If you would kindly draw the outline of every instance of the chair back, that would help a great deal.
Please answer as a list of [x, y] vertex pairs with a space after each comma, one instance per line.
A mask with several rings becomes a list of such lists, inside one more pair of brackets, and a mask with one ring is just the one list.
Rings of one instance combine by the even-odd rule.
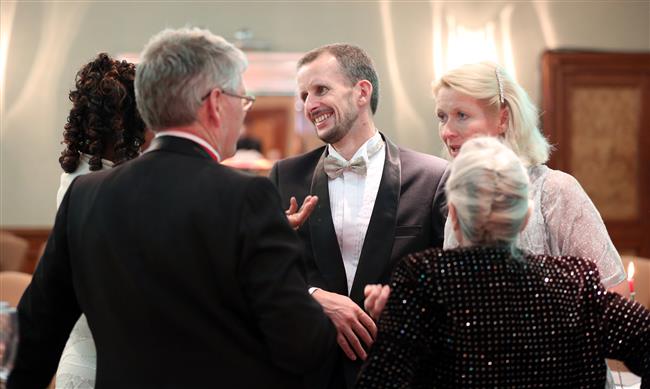
[[0, 231], [0, 271], [20, 271], [25, 261], [27, 252], [30, 244], [24, 239], [14, 234], [7, 231]]
[[16, 307], [25, 290], [30, 283], [32, 278], [31, 274], [13, 271], [0, 271], [0, 300], [8, 302], [11, 307]]

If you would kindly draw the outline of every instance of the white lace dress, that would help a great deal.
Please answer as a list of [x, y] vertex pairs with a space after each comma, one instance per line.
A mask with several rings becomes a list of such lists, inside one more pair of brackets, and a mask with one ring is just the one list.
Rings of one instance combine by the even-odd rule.
[[[605, 287], [611, 287], [621, 282], [626, 277], [620, 257], [609, 236], [601, 216], [588, 196], [574, 177], [561, 171], [551, 169], [544, 165], [529, 167], [531, 196], [533, 203], [533, 210], [527, 226], [519, 235], [517, 246], [534, 254], [544, 254], [556, 256], [571, 255], [589, 259], [597, 265], [602, 283]], [[445, 226], [444, 249], [457, 247], [458, 243], [453, 233], [450, 218]]]
[[[91, 389], [95, 387], [96, 365], [96, 351], [94, 341], [87, 322], [85, 315], [81, 315], [71, 332], [62, 354], [56, 374], [56, 389]], [[82, 154], [77, 169], [72, 173], [64, 173], [61, 175], [60, 186], [57, 195], [57, 209], [60, 204], [68, 188], [75, 177], [91, 172], [89, 168], [89, 156]], [[102, 160], [102, 171], [113, 166], [112, 162], [106, 160]]]

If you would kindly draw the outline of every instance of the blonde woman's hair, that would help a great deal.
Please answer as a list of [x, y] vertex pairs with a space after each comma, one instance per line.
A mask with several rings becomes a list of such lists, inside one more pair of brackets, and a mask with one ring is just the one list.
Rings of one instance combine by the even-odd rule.
[[470, 245], [490, 245], [495, 244], [508, 245], [513, 248], [518, 234], [524, 225], [529, 207], [529, 180], [527, 172], [518, 156], [497, 138], [484, 136], [470, 139], [464, 143], [458, 155], [450, 164], [450, 174], [446, 184], [447, 202], [455, 208], [461, 234], [464, 242]]
[[508, 126], [503, 136], [505, 144], [513, 150], [522, 160], [527, 167], [542, 164], [548, 160], [551, 147], [539, 128], [539, 116], [538, 111], [523, 88], [514, 81], [501, 67], [491, 62], [481, 62], [472, 64], [463, 65], [444, 74], [434, 85], [433, 90], [435, 96], [442, 87], [449, 87], [459, 92], [483, 101], [497, 112], [504, 106], [508, 109]]

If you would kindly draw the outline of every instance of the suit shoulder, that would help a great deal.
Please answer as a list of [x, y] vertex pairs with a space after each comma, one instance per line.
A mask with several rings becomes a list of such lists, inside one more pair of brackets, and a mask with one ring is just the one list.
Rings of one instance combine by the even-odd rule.
[[439, 157], [407, 149], [400, 148], [400, 161], [402, 168], [403, 178], [422, 179], [428, 178], [438, 182], [444, 181], [445, 177], [448, 172], [447, 168], [449, 164], [448, 161]]
[[96, 171], [92, 171], [88, 174], [83, 174], [79, 175], [73, 179], [69, 186], [70, 187], [74, 186], [75, 190], [79, 190], [78, 188], [83, 188], [97, 186], [108, 177], [116, 174], [120, 170], [116, 170], [122, 166], [121, 164], [115, 168], [111, 169]]
[[316, 149], [300, 155], [281, 160], [275, 163], [272, 169], [270, 176], [271, 180], [279, 186], [281, 181], [295, 182], [296, 180], [300, 181], [306, 177], [311, 177], [316, 166], [325, 149], [325, 145]]
[[305, 153], [295, 156], [286, 158], [276, 162], [274, 166], [282, 166], [282, 168], [291, 168], [297, 166], [301, 166], [315, 164], [320, 158], [324, 151], [326, 146], [322, 146], [315, 149]]
[[212, 163], [209, 170], [211, 174], [218, 174], [222, 176], [225, 181], [235, 182], [244, 184], [248, 184], [252, 182], [267, 181], [269, 180], [265, 177], [263, 177], [249, 172], [243, 171], [227, 166], [220, 164], [216, 164]]
[[235, 197], [244, 198], [248, 198], [250, 203], [257, 203], [260, 205], [268, 206], [269, 202], [279, 200], [278, 194], [276, 189], [272, 182], [266, 177], [238, 170], [227, 166], [217, 164], [213, 164], [204, 172], [204, 176], [198, 180], [202, 183], [207, 183], [221, 192], [226, 192]]

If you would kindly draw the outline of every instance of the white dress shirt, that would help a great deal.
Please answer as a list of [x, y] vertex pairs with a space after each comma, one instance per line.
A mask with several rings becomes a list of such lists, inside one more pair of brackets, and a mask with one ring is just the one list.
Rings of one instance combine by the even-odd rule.
[[[378, 131], [375, 135], [360, 147], [351, 159], [361, 156], [367, 163], [367, 172], [365, 176], [349, 171], [344, 171], [342, 175], [334, 179], [328, 179], [328, 185], [332, 218], [345, 269], [349, 294], [352, 287], [365, 237], [374, 206], [382, 176], [385, 159], [385, 145]], [[328, 150], [329, 155], [341, 160], [346, 161], [330, 144]], [[375, 151], [373, 155], [368, 155], [368, 150]]]

